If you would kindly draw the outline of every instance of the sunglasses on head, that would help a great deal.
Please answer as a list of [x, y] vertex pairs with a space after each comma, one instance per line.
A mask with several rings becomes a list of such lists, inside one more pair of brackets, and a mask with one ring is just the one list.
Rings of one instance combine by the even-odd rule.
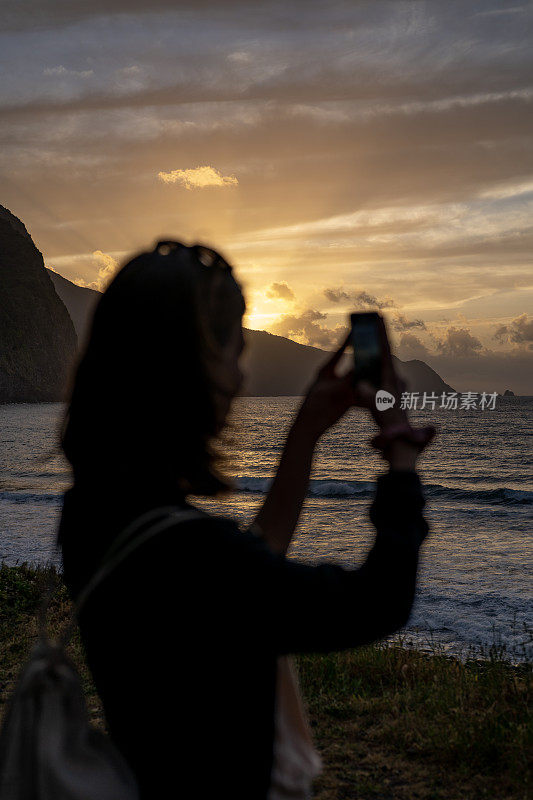
[[210, 268], [215, 267], [221, 268], [231, 272], [232, 268], [222, 256], [213, 249], [200, 245], [187, 246], [182, 243], [171, 240], [164, 240], [157, 243], [155, 250], [159, 255], [166, 256], [179, 249], [186, 249], [192, 252], [196, 259], [202, 266]]

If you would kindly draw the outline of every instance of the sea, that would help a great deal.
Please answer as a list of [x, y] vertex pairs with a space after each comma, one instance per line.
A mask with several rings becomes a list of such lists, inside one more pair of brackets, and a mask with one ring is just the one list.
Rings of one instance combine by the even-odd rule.
[[[427, 409], [410, 412], [413, 424], [437, 424], [438, 436], [421, 458], [419, 470], [427, 502], [424, 512], [431, 531], [421, 547], [417, 590], [411, 616], [406, 627], [389, 639], [405, 647], [451, 655], [462, 659], [504, 657], [516, 663], [531, 659], [533, 622], [533, 464], [532, 427], [533, 397], [498, 397], [494, 409]], [[61, 563], [54, 545], [63, 493], [71, 484], [70, 468], [58, 448], [58, 432], [64, 409], [62, 404], [10, 404], [0, 406], [0, 557], [7, 565]], [[331, 562], [353, 569], [362, 564], [376, 534], [367, 514], [375, 491], [375, 479], [387, 467], [368, 443], [376, 428], [366, 412], [353, 408], [318, 442], [309, 489], [288, 557], [312, 564]], [[234, 518], [244, 526], [253, 519], [262, 503], [276, 469], [287, 432], [302, 399], [298, 397], [255, 397], [235, 399], [224, 445], [228, 455], [226, 471], [234, 480], [235, 490], [225, 499], [190, 498], [195, 505]], [[354, 621], [365, 610], [353, 609]]]

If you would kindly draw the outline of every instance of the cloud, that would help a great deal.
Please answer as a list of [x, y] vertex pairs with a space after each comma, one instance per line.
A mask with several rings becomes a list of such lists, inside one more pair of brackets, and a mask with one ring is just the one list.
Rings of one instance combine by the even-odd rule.
[[252, 56], [249, 52], [245, 51], [237, 51], [230, 53], [227, 57], [228, 61], [239, 63], [243, 63], [247, 64], [252, 60]]
[[293, 291], [286, 282], [273, 282], [268, 288], [266, 293], [268, 298], [277, 299], [281, 299], [289, 301], [293, 301], [296, 299]]
[[189, 190], [196, 188], [218, 187], [233, 186], [238, 185], [238, 180], [234, 175], [224, 176], [215, 168], [211, 166], [199, 166], [192, 169], [177, 169], [170, 172], [158, 172], [158, 178], [165, 183], [179, 183]]
[[[29, 0], [22, 3], [18, 0], [5, 0], [2, 9], [6, 16], [6, 30], [30, 30], [41, 27], [48, 28], [73, 25], [94, 18], [112, 16], [114, 22], [119, 15], [125, 15], [130, 19], [136, 15], [140, 15], [142, 19], [152, 14], [176, 13], [177, 8], [183, 14], [183, 10], [207, 13], [210, 18], [213, 14], [212, 0], [180, 0], [178, 5], [175, 0], [152, 0], [149, 4], [142, 0], [76, 0], [55, 0], [51, 2], [40, 0]], [[227, 5], [229, 11], [233, 10], [240, 11], [240, 17], [248, 4], [248, 0], [231, 0]]]
[[393, 328], [398, 331], [405, 331], [410, 330], [414, 328], [418, 328], [422, 330], [426, 330], [426, 325], [421, 319], [409, 320], [402, 314], [398, 313], [393, 319], [391, 324]]
[[381, 309], [393, 307], [395, 306], [395, 302], [390, 298], [385, 298], [381, 300], [365, 291], [362, 291], [355, 294], [353, 298], [356, 305], [356, 307], [371, 308], [376, 308]]
[[345, 332], [345, 326], [339, 325], [334, 330], [320, 323], [327, 318], [326, 314], [314, 309], [306, 309], [302, 313], [294, 315], [284, 315], [270, 328], [271, 332], [283, 336], [296, 339], [305, 344], [328, 349], [338, 345], [339, 331]]
[[399, 348], [399, 357], [405, 359], [426, 359], [430, 354], [428, 349], [426, 346], [416, 335], [408, 333], [404, 333], [400, 339]]
[[[408, 332], [403, 333], [396, 353], [402, 360], [417, 359], [425, 361], [447, 382], [458, 391], [497, 391], [501, 393], [508, 387], [520, 394], [532, 394], [531, 376], [533, 372], [533, 356], [530, 350], [517, 349], [510, 352], [496, 352], [483, 348], [481, 342], [466, 329], [457, 329], [452, 326], [447, 331], [443, 342], [434, 337], [437, 350], [429, 349], [416, 334]], [[325, 322], [327, 315], [314, 309], [307, 309], [299, 314], [283, 316], [270, 330], [275, 333], [327, 350], [332, 350], [338, 345], [345, 328], [339, 325], [334, 329], [328, 328]]]
[[62, 65], [59, 65], [55, 67], [47, 68], [43, 69], [43, 75], [48, 76], [56, 76], [54, 77], [64, 76], [62, 77], [70, 76], [86, 78], [90, 77], [94, 75], [94, 71], [92, 69], [79, 71], [79, 70], [68, 69]]
[[350, 295], [340, 287], [338, 288], [327, 288], [323, 290], [326, 298], [332, 302], [337, 303], [343, 300], [350, 300]]
[[477, 354], [484, 349], [482, 343], [477, 337], [472, 336], [469, 330], [465, 328], [461, 329], [451, 326], [447, 331], [444, 340], [439, 341], [437, 349], [445, 355], [464, 357]]
[[111, 255], [100, 250], [97, 250], [92, 253], [93, 261], [98, 265], [98, 274], [95, 280], [88, 282], [81, 278], [72, 281], [80, 286], [97, 290], [98, 291], [104, 291], [106, 287], [117, 271], [119, 267], [117, 260]]
[[480, 17], [499, 16], [509, 14], [521, 13], [526, 11], [526, 6], [522, 5], [520, 6], [516, 6], [505, 8], [500, 8], [477, 12], [474, 16], [476, 17]]
[[327, 299], [334, 303], [339, 303], [343, 301], [349, 302], [353, 304], [354, 308], [376, 308], [380, 309], [394, 307], [396, 304], [392, 298], [387, 298], [379, 299], [375, 296], [365, 291], [356, 291], [348, 292], [340, 286], [336, 288], [325, 288], [323, 292]]
[[533, 343], [533, 318], [530, 319], [525, 312], [512, 321], [509, 325], [502, 325], [496, 331], [493, 338], [501, 342], [510, 342], [516, 344], [529, 344], [529, 347], [533, 349], [531, 343]]
[[520, 181], [505, 182], [489, 188], [480, 192], [477, 196], [482, 199], [488, 199], [499, 200], [518, 197], [529, 194], [533, 194], [533, 179], [529, 178], [528, 180]]
[[[479, 339], [471, 334], [469, 330], [450, 327], [443, 342], [431, 333], [432, 342], [436, 349], [429, 348], [417, 335], [408, 332], [403, 334], [396, 349], [397, 354], [402, 360], [417, 359], [425, 361], [448, 383], [458, 391], [497, 391], [501, 393], [508, 387], [518, 394], [531, 395], [533, 391], [531, 380], [533, 373], [533, 348], [516, 348], [510, 351], [494, 351], [483, 347]], [[512, 322], [521, 321], [515, 328], [528, 336], [528, 329], [522, 322], [523, 315]]]
[[[91, 281], [98, 271], [89, 254], [97, 248], [118, 258], [159, 238], [205, 239], [230, 254], [251, 292], [263, 297], [270, 282], [288, 280], [302, 305], [281, 307], [299, 317], [305, 308], [329, 312], [328, 319], [315, 321], [319, 328], [335, 325], [350, 308], [388, 308], [395, 339], [415, 333], [436, 358], [453, 364], [455, 356], [444, 356], [431, 336], [420, 327], [392, 323], [398, 309], [405, 309], [408, 324], [422, 317], [441, 339], [449, 325], [467, 329], [488, 346], [497, 322], [505, 324], [506, 350], [530, 352], [510, 323], [529, 307], [528, 284], [533, 244], [532, 50], [528, 43], [532, 7], [501, 17], [499, 0], [476, 0], [475, 9], [458, 15], [453, 4], [412, 0], [402, 3], [307, 3], [224, 4], [224, 14], [213, 14], [213, 0], [185, 1], [73, 0], [8, 0], [1, 33], [4, 68], [0, 169], [5, 201], [23, 219], [46, 257], [69, 275]], [[183, 179], [175, 188], [162, 187], [158, 171], [178, 167], [217, 166], [224, 176], [238, 175], [239, 191], [185, 191]], [[10, 23], [20, 31], [16, 36], [5, 36]], [[84, 262], [73, 260], [83, 247]], [[474, 348], [478, 361], [489, 357]], [[395, 308], [382, 299], [393, 296]]]
[[501, 342], [507, 341], [509, 329], [507, 325], [500, 325], [494, 334], [493, 338]]

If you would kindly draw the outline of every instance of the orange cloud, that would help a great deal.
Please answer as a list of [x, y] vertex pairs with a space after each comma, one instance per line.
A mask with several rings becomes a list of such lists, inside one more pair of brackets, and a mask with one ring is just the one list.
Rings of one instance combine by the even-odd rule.
[[96, 250], [91, 254], [99, 267], [97, 276], [95, 280], [91, 282], [87, 282], [81, 278], [74, 280], [74, 284], [88, 288], [94, 289], [98, 291], [104, 291], [106, 287], [118, 269], [118, 262], [113, 256], [100, 250]]
[[274, 282], [267, 288], [267, 297], [274, 299], [280, 299], [292, 302], [296, 299], [293, 291], [285, 281], [280, 282]]
[[234, 175], [226, 176], [222, 175], [218, 170], [211, 166], [199, 166], [193, 169], [179, 169], [168, 172], [158, 172], [158, 179], [165, 183], [179, 183], [189, 190], [197, 188], [218, 187], [234, 186], [239, 184], [237, 179]]

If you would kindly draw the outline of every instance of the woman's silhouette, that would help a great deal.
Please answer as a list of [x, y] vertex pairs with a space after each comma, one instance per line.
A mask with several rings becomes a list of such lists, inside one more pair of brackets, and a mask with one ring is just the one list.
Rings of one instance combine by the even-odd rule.
[[[231, 518], [206, 514], [171, 528], [141, 546], [102, 584], [81, 613], [80, 626], [91, 671], [105, 708], [110, 733], [134, 770], [144, 799], [175, 797], [245, 800], [268, 797], [272, 774], [276, 700], [276, 667], [280, 654], [346, 649], [382, 638], [406, 624], [414, 597], [419, 546], [429, 530], [422, 516], [424, 501], [414, 465], [427, 439], [409, 427], [405, 413], [398, 408], [377, 412], [370, 386], [353, 387], [351, 374], [340, 377], [334, 371], [346, 341], [317, 375], [292, 424], [274, 482], [251, 528], [243, 532]], [[218, 466], [213, 445], [225, 424], [230, 405], [242, 382], [238, 359], [243, 346], [242, 317], [246, 306], [230, 266], [210, 249], [166, 242], [128, 262], [113, 279], [96, 308], [89, 339], [77, 370], [61, 442], [73, 468], [74, 485], [65, 495], [59, 534], [66, 583], [75, 598], [124, 526], [149, 509], [172, 505], [190, 509], [188, 495], [212, 495], [229, 488]], [[375, 441], [390, 464], [389, 472], [379, 477], [370, 516], [378, 532], [363, 567], [351, 571], [329, 563], [311, 567], [285, 557], [306, 493], [314, 448], [321, 435], [353, 405], [368, 406], [382, 433]], [[383, 387], [398, 396], [398, 386], [383, 327]]]

